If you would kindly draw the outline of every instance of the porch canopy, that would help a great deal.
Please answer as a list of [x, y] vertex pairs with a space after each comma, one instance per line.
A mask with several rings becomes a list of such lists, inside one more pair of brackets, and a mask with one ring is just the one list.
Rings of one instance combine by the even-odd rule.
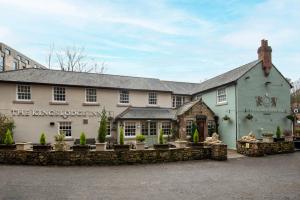
[[176, 110], [170, 108], [166, 108], [142, 107], [128, 107], [125, 111], [116, 117], [117, 120], [123, 119], [132, 120], [168, 120], [176, 120]]

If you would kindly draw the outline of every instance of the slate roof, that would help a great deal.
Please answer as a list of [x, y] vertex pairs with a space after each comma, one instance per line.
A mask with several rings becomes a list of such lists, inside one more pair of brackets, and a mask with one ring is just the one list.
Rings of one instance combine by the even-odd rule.
[[163, 91], [175, 93], [173, 94], [192, 95], [201, 92], [224, 85], [231, 83], [237, 80], [254, 66], [258, 64], [262, 60], [256, 60], [247, 64], [232, 70], [201, 83], [191, 83], [168, 81], [164, 81], [153, 78], [149, 78], [125, 76], [102, 74], [79, 72], [68, 72], [59, 70], [41, 69], [37, 69], [31, 68], [12, 71], [0, 72], [0, 81], [47, 84], [52, 84], [71, 86], [96, 87], [121, 89], [142, 90]]
[[175, 120], [176, 112], [176, 110], [174, 109], [169, 108], [165, 108], [141, 107], [128, 107], [125, 111], [116, 117], [116, 119], [145, 119], [149, 120], [154, 119], [162, 119]]
[[177, 116], [180, 115], [184, 114], [186, 112], [191, 108], [197, 103], [201, 100], [195, 100], [184, 104], [180, 107], [178, 108], [176, 114]]

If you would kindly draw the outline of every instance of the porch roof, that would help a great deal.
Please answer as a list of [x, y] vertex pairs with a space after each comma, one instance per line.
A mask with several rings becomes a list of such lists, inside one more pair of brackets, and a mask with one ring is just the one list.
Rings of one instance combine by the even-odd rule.
[[116, 117], [116, 119], [143, 119], [147, 120], [156, 119], [162, 119], [162, 120], [166, 119], [171, 120], [175, 120], [176, 118], [176, 111], [175, 109], [167, 108], [158, 108], [146, 107], [148, 108], [142, 107], [128, 107], [125, 111]]

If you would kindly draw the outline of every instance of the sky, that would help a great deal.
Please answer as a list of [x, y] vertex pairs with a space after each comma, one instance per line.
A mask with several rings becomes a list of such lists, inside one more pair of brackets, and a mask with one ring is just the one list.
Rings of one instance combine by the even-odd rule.
[[84, 47], [85, 52], [89, 59], [100, 64], [105, 62], [105, 73], [113, 74], [159, 78], [165, 80], [192, 82], [200, 82], [257, 59], [257, 50], [261, 39], [267, 39], [273, 50], [272, 59], [275, 66], [287, 77], [295, 80], [300, 78], [300, 0], [253, 0], [249, 1], [225, 0], [157, 0], [153, 1], [141, 0], [50, 0], [0, 0], [1, 9], [0, 16], [0, 41], [10, 46], [42, 64], [46, 64], [46, 57], [52, 44], [58, 52], [65, 47]]

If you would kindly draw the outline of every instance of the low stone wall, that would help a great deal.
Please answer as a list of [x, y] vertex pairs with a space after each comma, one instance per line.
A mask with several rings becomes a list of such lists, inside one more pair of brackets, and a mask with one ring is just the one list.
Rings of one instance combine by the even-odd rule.
[[27, 151], [8, 151], [0, 150], [0, 164], [12, 164], [35, 165], [62, 165], [66, 166], [83, 165], [109, 165], [132, 164], [143, 164], [165, 162], [169, 162], [193, 160], [209, 159], [216, 160], [227, 160], [227, 145], [214, 145], [210, 147], [205, 147], [198, 149], [185, 148], [181, 149], [157, 150], [141, 150], [119, 151], [92, 151], [84, 152], [66, 151], [62, 152], [56, 151], [43, 152]]
[[252, 157], [258, 157], [266, 155], [278, 154], [283, 153], [291, 153], [295, 151], [294, 148], [294, 143], [292, 142], [284, 142], [286, 141], [278, 142], [267, 143], [263, 142], [252, 142], [238, 141], [237, 144], [237, 152], [244, 155]]

